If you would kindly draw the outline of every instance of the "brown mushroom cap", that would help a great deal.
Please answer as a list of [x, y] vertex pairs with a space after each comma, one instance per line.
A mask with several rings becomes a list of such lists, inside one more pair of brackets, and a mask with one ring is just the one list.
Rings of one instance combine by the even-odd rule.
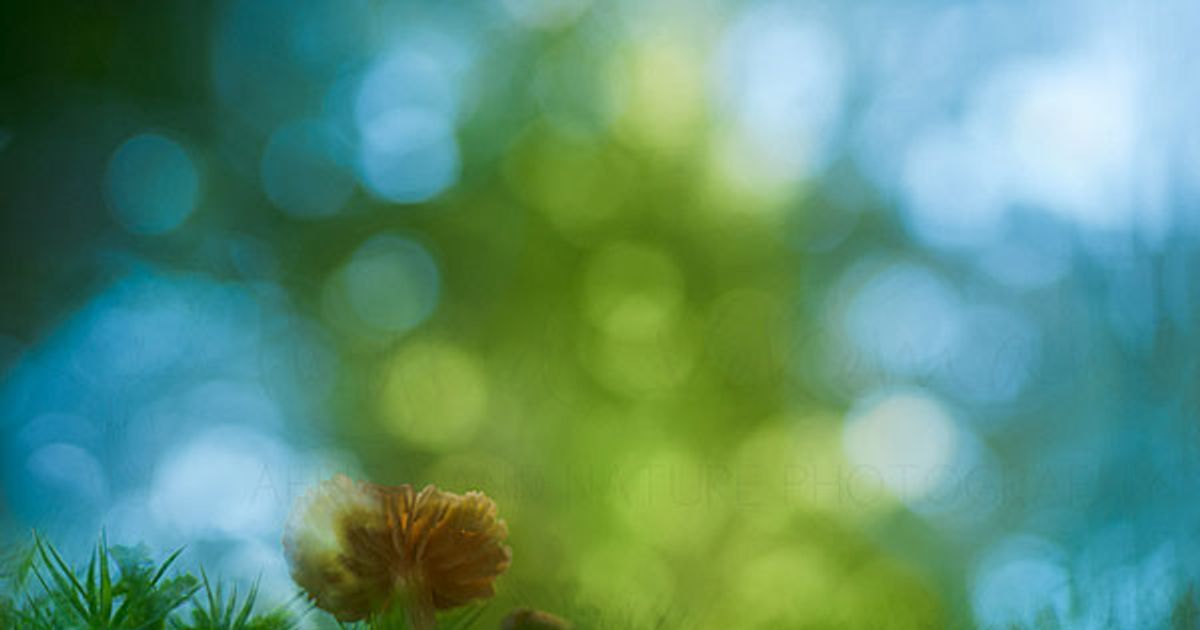
[[461, 495], [441, 491], [431, 485], [416, 493], [410, 485], [390, 486], [353, 481], [341, 474], [312, 490], [294, 509], [283, 542], [294, 579], [318, 606], [343, 621], [360, 620], [389, 609], [398, 599], [409, 611], [410, 618], [417, 627], [431, 623], [434, 610], [456, 607], [494, 594], [494, 581], [511, 563], [511, 550], [503, 544], [508, 532], [493, 501], [478, 491]]

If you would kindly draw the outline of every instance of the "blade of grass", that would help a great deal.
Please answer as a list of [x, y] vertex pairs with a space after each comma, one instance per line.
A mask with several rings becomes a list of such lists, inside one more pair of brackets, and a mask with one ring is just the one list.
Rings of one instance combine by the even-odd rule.
[[482, 615], [486, 607], [485, 605], [479, 605], [456, 618], [446, 630], [464, 630], [472, 626]]
[[200, 570], [202, 582], [202, 587], [205, 592], [208, 603], [208, 612], [214, 624], [218, 622], [221, 615], [220, 610], [219, 597], [213, 591], [205, 569], [202, 566]]
[[26, 597], [27, 606], [29, 610], [36, 619], [37, 623], [44, 628], [50, 628], [51, 626], [49, 620], [42, 618], [43, 611], [41, 606], [37, 605], [31, 596], [27, 594]]
[[[234, 627], [239, 629], [244, 627], [250, 616], [256, 599], [258, 595], [259, 585], [259, 579], [256, 579], [249, 592], [235, 623]], [[231, 600], [231, 609], [236, 602], [236, 597]]]
[[96, 583], [96, 567], [98, 550], [93, 550], [89, 557], [88, 567], [84, 581], [86, 589], [86, 596], [85, 600], [90, 613], [95, 611], [98, 589]]
[[69, 585], [81, 596], [86, 597], [86, 591], [80, 583], [74, 572], [52, 545], [44, 541], [39, 537], [37, 540], [38, 549], [44, 562], [51, 571], [57, 576], [65, 576], [69, 581]]
[[[58, 587], [58, 595], [78, 613], [81, 622], [88, 623], [88, 612], [79, 599], [86, 598], [86, 593], [76, 577], [55, 549], [35, 534], [35, 543], [43, 563], [51, 573], [51, 577]], [[39, 571], [35, 568], [35, 574], [51, 596], [57, 591], [49, 588]]]
[[107, 537], [106, 532], [102, 532], [98, 550], [99, 562], [99, 577], [100, 615], [106, 624], [110, 621], [113, 608], [113, 589], [110, 572]]
[[184, 550], [184, 547], [180, 547], [171, 554], [168, 557], [163, 563], [150, 581], [150, 586], [155, 586], [174, 562]]
[[238, 596], [236, 583], [231, 588], [231, 594], [227, 600], [224, 596], [224, 590], [222, 585], [218, 583], [218, 600], [222, 602], [222, 625], [226, 627], [230, 626], [233, 620], [233, 616], [236, 612], [236, 604]]

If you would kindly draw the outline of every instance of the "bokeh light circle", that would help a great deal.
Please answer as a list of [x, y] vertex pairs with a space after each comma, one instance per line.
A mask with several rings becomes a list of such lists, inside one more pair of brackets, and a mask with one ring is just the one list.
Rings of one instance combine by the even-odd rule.
[[440, 281], [437, 264], [425, 248], [412, 240], [394, 235], [380, 235], [370, 239], [357, 250], [342, 271], [346, 299], [354, 314], [369, 327], [379, 332], [396, 333], [408, 331], [426, 320], [433, 312], [438, 302]]
[[458, 87], [452, 79], [453, 69], [440, 59], [416, 51], [398, 50], [383, 57], [370, 68], [359, 86], [354, 106], [354, 115], [361, 144], [358, 157], [361, 179], [368, 189], [378, 197], [394, 203], [419, 203], [433, 198], [456, 182], [460, 168], [460, 153], [454, 131], [460, 99]]
[[388, 430], [412, 444], [429, 449], [442, 449], [464, 444], [474, 436], [488, 403], [488, 386], [485, 372], [476, 358], [465, 350], [446, 342], [420, 341], [406, 345], [392, 361], [384, 376], [382, 399], [383, 423]]
[[683, 303], [683, 279], [676, 263], [664, 252], [652, 247], [634, 243], [618, 242], [604, 247], [593, 256], [584, 274], [584, 311], [589, 320], [606, 333], [618, 338], [646, 338], [664, 332], [679, 316]]
[[1063, 554], [1058, 547], [1048, 541], [1033, 536], [1017, 535], [1001, 541], [988, 551], [981, 562], [973, 584], [971, 599], [977, 622], [986, 627], [1006, 627], [1033, 624], [1043, 615], [1048, 612], [1058, 619], [1064, 619], [1073, 602], [1070, 571], [1062, 564]]
[[812, 546], [797, 545], [790, 548], [776, 549], [742, 563], [735, 583], [736, 595], [739, 603], [738, 626], [754, 628], [785, 627], [833, 627], [838, 609], [837, 587], [845, 578], [842, 570], [828, 551]]
[[914, 502], [934, 492], [952, 474], [960, 441], [957, 428], [946, 409], [935, 399], [917, 390], [895, 392], [867, 399], [850, 411], [843, 436], [843, 447], [850, 463], [879, 478], [893, 495], [902, 500]]
[[273, 204], [289, 215], [300, 218], [315, 218], [331, 216], [337, 213], [354, 191], [353, 175], [342, 166], [336, 137], [328, 127], [316, 121], [301, 121], [282, 126], [273, 133], [263, 153], [260, 168], [263, 190]]
[[[633, 623], [641, 622], [651, 625], [665, 613], [666, 603], [671, 601], [678, 587], [676, 577], [661, 555], [652, 548], [642, 545], [632, 545], [626, 540], [605, 542], [587, 549], [582, 555], [578, 571], [580, 592], [589, 602], [615, 610], [619, 610]], [[612, 579], [618, 575], [638, 576], [636, 580]]]
[[158, 523], [173, 530], [192, 534], [240, 536], [270, 532], [282, 516], [284, 507], [272, 491], [265, 490], [261, 485], [268, 470], [278, 467], [290, 457], [288, 450], [273, 437], [252, 429], [235, 425], [218, 425], [180, 446], [159, 462], [150, 491], [150, 513]]
[[947, 360], [940, 376], [956, 395], [976, 405], [991, 405], [1017, 400], [1034, 376], [1039, 365], [1042, 342], [1039, 331], [1027, 316], [1018, 311], [993, 305], [980, 305], [965, 309], [963, 343]]
[[627, 457], [617, 475], [619, 482], [613, 486], [612, 504], [615, 512], [621, 516], [632, 532], [658, 548], [680, 551], [704, 549], [722, 525], [727, 514], [724, 503], [714, 500], [714, 473], [688, 450], [668, 445], [652, 453], [640, 453]]
[[729, 136], [722, 144], [723, 159], [719, 161], [728, 174], [750, 188], [770, 187], [797, 181], [822, 166], [841, 110], [845, 68], [842, 50], [836, 34], [819, 21], [801, 15], [782, 4], [762, 3], [750, 5], [725, 35], [714, 60], [712, 97], [730, 122]]
[[184, 148], [174, 141], [157, 134], [140, 134], [129, 139], [116, 150], [109, 162], [105, 180], [108, 199], [113, 215], [123, 227], [134, 234], [147, 235], [159, 235], [172, 231], [181, 225], [194, 210], [199, 194], [199, 176], [195, 165]]
[[434, 198], [458, 179], [460, 158], [457, 144], [449, 120], [435, 113], [414, 109], [400, 109], [379, 117], [365, 130], [360, 153], [364, 181], [373, 193], [386, 200], [398, 203], [418, 203]]
[[38, 448], [27, 459], [26, 466], [31, 477], [41, 492], [52, 492], [61, 498], [79, 502], [90, 507], [101, 506], [108, 498], [108, 477], [102, 464], [88, 451], [74, 444], [56, 442]]
[[383, 57], [370, 68], [359, 86], [354, 105], [354, 116], [360, 131], [369, 128], [375, 121], [393, 111], [407, 109], [434, 112], [451, 119], [456, 116], [459, 94], [447, 71], [438, 61], [427, 55], [404, 50], [400, 50]]
[[833, 324], [841, 329], [850, 350], [886, 372], [907, 375], [927, 373], [939, 367], [962, 341], [962, 306], [958, 293], [942, 276], [923, 266], [906, 262], [895, 262], [884, 266], [864, 265], [847, 273], [848, 287], [837, 297], [845, 301], [836, 302], [832, 314]]

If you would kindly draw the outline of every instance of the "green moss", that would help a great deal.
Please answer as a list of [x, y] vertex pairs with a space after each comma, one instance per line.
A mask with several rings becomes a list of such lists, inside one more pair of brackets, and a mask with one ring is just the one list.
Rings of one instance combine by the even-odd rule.
[[190, 609], [185, 615], [186, 621], [173, 620], [173, 627], [179, 630], [289, 630], [297, 625], [294, 617], [285, 609], [279, 608], [259, 614], [253, 613], [258, 594], [258, 583], [254, 584], [244, 599], [240, 600], [235, 586], [227, 596], [220, 582], [213, 586], [203, 569], [201, 573], [203, 596], [194, 598]]
[[[109, 546], [103, 536], [94, 548], [84, 569], [74, 568], [51, 543], [37, 535], [28, 551], [12, 554], [1, 577], [4, 588], [0, 593], [0, 628], [18, 628], [34, 630], [286, 630], [295, 626], [292, 616], [282, 608], [260, 613], [253, 611], [257, 592], [256, 588], [240, 603], [235, 592], [225, 598], [219, 585], [214, 589], [205, 576], [203, 582], [189, 573], [172, 570], [182, 551], [178, 549], [161, 562], [154, 562], [145, 547]], [[203, 601], [196, 597], [200, 590], [205, 591]]]

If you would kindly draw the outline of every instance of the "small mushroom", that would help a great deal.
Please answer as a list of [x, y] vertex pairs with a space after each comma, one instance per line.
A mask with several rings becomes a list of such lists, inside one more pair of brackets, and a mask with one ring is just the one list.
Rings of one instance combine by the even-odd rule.
[[503, 544], [508, 532], [493, 500], [478, 491], [461, 495], [442, 491], [430, 485], [418, 492], [409, 485], [390, 486], [354, 481], [342, 474], [318, 485], [299, 501], [288, 522], [283, 542], [293, 579], [316, 605], [342, 621], [356, 621], [387, 612], [397, 605], [403, 608], [414, 630], [434, 629], [436, 611], [458, 607], [475, 600], [490, 598], [494, 593], [494, 580], [511, 565], [511, 550]]

